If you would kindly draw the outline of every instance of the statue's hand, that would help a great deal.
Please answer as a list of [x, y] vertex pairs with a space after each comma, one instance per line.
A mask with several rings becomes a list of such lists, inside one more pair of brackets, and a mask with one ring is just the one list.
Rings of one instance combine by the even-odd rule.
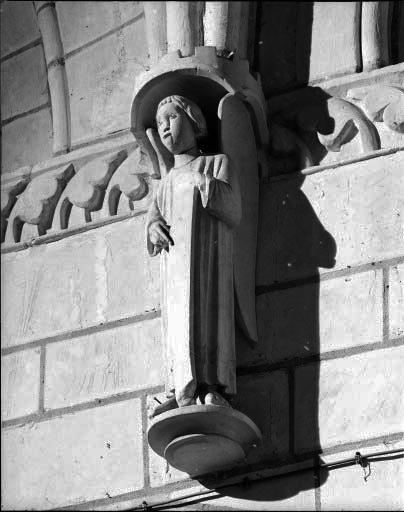
[[155, 253], [161, 252], [162, 248], [168, 251], [169, 245], [174, 245], [174, 242], [172, 238], [169, 233], [170, 228], [165, 221], [161, 219], [151, 223], [148, 229], [149, 233], [149, 237], [152, 244], [156, 246], [157, 252]]

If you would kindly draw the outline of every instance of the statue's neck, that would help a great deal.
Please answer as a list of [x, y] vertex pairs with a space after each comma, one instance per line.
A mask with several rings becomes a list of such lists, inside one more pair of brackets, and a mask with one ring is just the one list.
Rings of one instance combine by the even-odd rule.
[[183, 166], [187, 164], [193, 160], [198, 156], [200, 155], [200, 152], [197, 146], [194, 146], [194, 147], [188, 150], [187, 150], [183, 153], [174, 155], [174, 168]]

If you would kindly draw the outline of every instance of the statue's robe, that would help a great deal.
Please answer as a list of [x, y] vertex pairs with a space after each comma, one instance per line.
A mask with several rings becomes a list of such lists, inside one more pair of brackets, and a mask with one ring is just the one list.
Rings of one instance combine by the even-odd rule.
[[[148, 213], [147, 227], [154, 221], [163, 218], [170, 227], [170, 234], [174, 242], [167, 252], [161, 251], [161, 266], [162, 330], [167, 372], [166, 387], [167, 396], [172, 396], [174, 391], [177, 400], [192, 398], [198, 386], [216, 385], [222, 393], [231, 395], [236, 393], [236, 374], [233, 263], [233, 230], [241, 220], [241, 202], [237, 171], [231, 166], [227, 155], [217, 154], [200, 156], [184, 166], [172, 169], [161, 181]], [[192, 170], [199, 167], [203, 177], [202, 184], [195, 186]], [[154, 247], [148, 237], [148, 250], [151, 255], [154, 251]]]

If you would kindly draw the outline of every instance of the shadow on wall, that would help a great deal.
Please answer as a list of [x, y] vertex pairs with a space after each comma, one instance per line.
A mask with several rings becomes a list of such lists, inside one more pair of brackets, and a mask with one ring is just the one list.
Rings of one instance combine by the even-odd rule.
[[301, 2], [283, 1], [281, 2], [259, 2], [257, 16], [257, 46], [255, 52], [255, 67], [261, 75], [264, 93], [266, 97], [276, 95], [306, 84], [309, 76], [313, 14], [313, 2]]
[[[301, 460], [320, 461], [321, 451], [318, 416], [319, 388], [319, 364], [313, 364], [311, 371], [297, 377], [297, 370], [302, 363], [315, 361], [320, 351], [319, 326], [319, 268], [331, 268], [335, 266], [336, 243], [333, 237], [322, 225], [309, 201], [301, 189], [306, 176], [296, 174], [261, 186], [257, 265], [257, 313], [259, 340], [258, 347], [250, 348], [239, 331], [237, 337], [238, 393], [234, 406], [252, 419], [263, 433], [263, 445], [259, 452], [247, 460], [257, 470], [268, 468], [275, 462], [279, 465]], [[258, 17], [260, 21], [257, 57], [258, 70], [263, 78], [263, 85], [266, 96], [300, 85], [305, 85], [309, 74], [313, 2], [263, 2]], [[286, 499], [323, 484], [328, 479], [328, 471], [322, 470], [317, 474], [313, 471], [254, 484], [247, 488], [241, 485], [216, 490], [222, 495], [251, 501], [277, 501]], [[308, 125], [313, 117], [321, 122], [315, 126], [320, 133], [329, 134], [334, 131], [334, 119], [328, 114], [327, 95], [308, 87], [309, 96]], [[322, 160], [324, 148], [318, 143], [315, 160]], [[292, 118], [290, 127], [296, 130], [297, 120]], [[305, 130], [308, 137], [313, 129], [311, 125]], [[299, 407], [304, 398], [305, 408]]]
[[[248, 458], [251, 470], [259, 471], [270, 467], [274, 462], [279, 465], [305, 460], [320, 462], [321, 451], [318, 418], [319, 382], [319, 364], [312, 364], [312, 371], [305, 373], [304, 380], [296, 379], [296, 371], [302, 363], [315, 361], [320, 351], [319, 326], [319, 268], [331, 268], [335, 266], [336, 244], [334, 239], [321, 223], [308, 199], [301, 189], [306, 176], [297, 174], [261, 187], [258, 250], [257, 312], [259, 332], [259, 345], [252, 349], [239, 332], [237, 341], [238, 375], [238, 394], [233, 406], [253, 420], [263, 433], [263, 446], [254, 456]], [[292, 476], [255, 483], [248, 488], [241, 485], [216, 490], [219, 494], [244, 500], [263, 501], [285, 500], [301, 492], [322, 485], [328, 478], [328, 471], [324, 469], [317, 475], [311, 471]], [[199, 482], [210, 488], [208, 481], [202, 478]], [[306, 405], [303, 411], [299, 406], [303, 399]]]

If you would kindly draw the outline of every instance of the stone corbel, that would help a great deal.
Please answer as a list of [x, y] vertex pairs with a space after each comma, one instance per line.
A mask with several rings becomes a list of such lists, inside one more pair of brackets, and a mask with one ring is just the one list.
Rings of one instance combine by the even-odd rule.
[[110, 180], [105, 195], [102, 217], [106, 217], [120, 213], [126, 213], [134, 209], [134, 202], [138, 202], [139, 208], [139, 202], [147, 196], [149, 192], [149, 185], [150, 169], [149, 163], [141, 152], [139, 147], [126, 158], [113, 175]]
[[31, 167], [26, 167], [25, 170], [26, 172], [21, 175], [17, 180], [12, 182], [9, 186], [2, 186], [1, 193], [1, 243], [3, 243], [5, 239], [8, 223], [9, 225], [9, 218], [14, 207], [18, 199], [21, 194], [26, 188], [30, 180], [30, 175]]
[[96, 158], [83, 166], [69, 183], [60, 199], [56, 210], [55, 219], [55, 229], [65, 229], [74, 225], [84, 224], [93, 220], [94, 212], [102, 209], [106, 189], [112, 176], [127, 156], [126, 150], [124, 150], [106, 157]]
[[151, 181], [151, 167], [150, 162], [137, 146], [133, 151], [132, 146], [103, 156], [93, 157], [89, 155], [73, 160], [75, 165], [67, 163], [56, 170], [42, 170], [42, 173], [32, 178], [30, 166], [16, 171], [17, 176], [1, 186], [1, 243], [8, 248], [19, 242], [26, 242], [46, 234], [54, 234], [67, 228], [85, 226], [88, 222], [108, 220], [112, 216], [144, 211], [148, 206], [151, 191], [155, 182]]
[[65, 167], [38, 177], [29, 182], [24, 191], [19, 197], [10, 215], [5, 237], [5, 242], [10, 244], [28, 240], [34, 237], [46, 234], [47, 230], [51, 227], [56, 206], [61, 195], [67, 184], [74, 174], [74, 166], [71, 164]]

